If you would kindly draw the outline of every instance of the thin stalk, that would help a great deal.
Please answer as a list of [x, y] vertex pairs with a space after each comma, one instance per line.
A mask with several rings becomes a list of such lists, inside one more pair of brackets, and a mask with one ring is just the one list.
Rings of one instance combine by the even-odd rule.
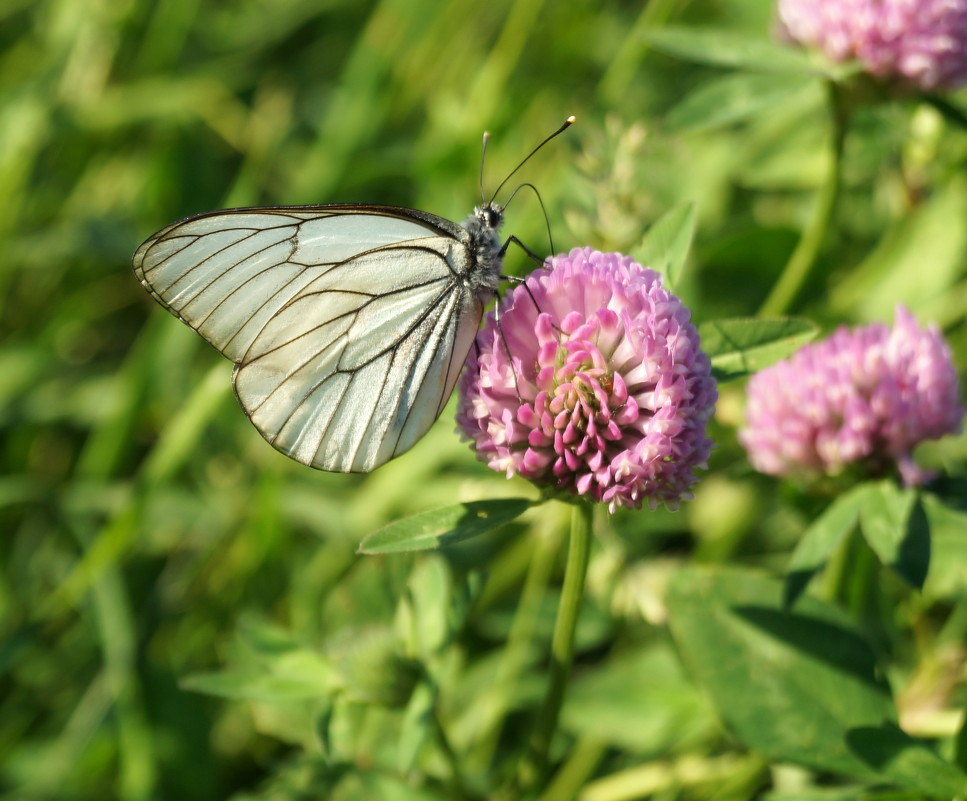
[[564, 580], [552, 642], [548, 689], [532, 736], [527, 755], [523, 759], [518, 772], [519, 787], [526, 791], [538, 789], [546, 778], [550, 746], [557, 728], [559, 716], [572, 666], [574, 653], [574, 638], [578, 614], [583, 596], [589, 558], [592, 508], [586, 504], [574, 504], [572, 508], [571, 531]]
[[537, 801], [572, 801], [578, 797], [582, 788], [586, 786], [609, 749], [609, 742], [588, 736], [578, 741], [561, 767], [547, 784], [541, 788]]
[[480, 705], [480, 726], [479, 743], [468, 757], [468, 766], [471, 772], [485, 773], [491, 769], [491, 764], [498, 745], [507, 710], [511, 703], [523, 668], [531, 649], [541, 604], [554, 563], [560, 537], [548, 536], [549, 532], [539, 531], [529, 558], [529, 565], [519, 603], [494, 680]]
[[782, 315], [788, 310], [801, 290], [814, 265], [827, 233], [835, 208], [841, 185], [842, 158], [849, 117], [847, 106], [839, 87], [830, 80], [826, 85], [831, 123], [831, 155], [828, 172], [817, 196], [812, 216], [802, 234], [797, 246], [761, 308], [759, 314], [765, 317]]
[[450, 771], [449, 787], [454, 799], [458, 801], [465, 801], [472, 797], [468, 791], [460, 765], [460, 761], [452, 745], [440, 718], [437, 707], [435, 703], [432, 710], [432, 722], [436, 738]]

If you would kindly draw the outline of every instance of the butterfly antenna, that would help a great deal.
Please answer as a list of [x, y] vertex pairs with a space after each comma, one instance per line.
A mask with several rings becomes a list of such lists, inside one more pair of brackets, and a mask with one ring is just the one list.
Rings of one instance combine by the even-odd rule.
[[562, 133], [576, 121], [576, 117], [571, 114], [565, 121], [560, 128], [544, 139], [512, 170], [498, 186], [493, 194], [490, 202], [492, 203], [503, 187], [516, 172], [547, 143]]
[[489, 131], [485, 131], [483, 134], [482, 148], [480, 164], [479, 179], [479, 186], [482, 202], [486, 205], [486, 200], [484, 190], [484, 168], [486, 152], [490, 137]]

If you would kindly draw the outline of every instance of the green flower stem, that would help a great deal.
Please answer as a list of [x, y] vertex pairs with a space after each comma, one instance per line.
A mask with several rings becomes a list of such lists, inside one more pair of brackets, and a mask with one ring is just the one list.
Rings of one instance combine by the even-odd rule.
[[761, 308], [759, 314], [764, 317], [778, 316], [786, 313], [803, 286], [815, 262], [831, 222], [841, 185], [842, 158], [849, 117], [847, 105], [842, 93], [836, 84], [830, 81], [826, 85], [832, 130], [831, 155], [829, 169], [817, 197], [812, 217], [804, 230], [797, 246]]
[[563, 801], [578, 798], [582, 789], [587, 785], [610, 748], [610, 744], [605, 740], [593, 737], [584, 737], [578, 741], [559, 770], [555, 774], [552, 780], [542, 787], [537, 801]]
[[545, 778], [551, 741], [556, 730], [566, 687], [570, 676], [574, 652], [574, 638], [578, 614], [583, 596], [589, 557], [592, 508], [588, 504], [578, 503], [573, 505], [569, 546], [564, 580], [552, 642], [548, 690], [531, 739], [528, 753], [522, 762], [519, 771], [519, 786], [526, 791], [539, 788]]

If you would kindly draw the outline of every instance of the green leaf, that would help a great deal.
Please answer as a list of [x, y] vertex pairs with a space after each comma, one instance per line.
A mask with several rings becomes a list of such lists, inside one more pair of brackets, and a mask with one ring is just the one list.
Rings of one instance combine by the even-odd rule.
[[[878, 244], [862, 263], [843, 273], [829, 297], [829, 304], [834, 312], [869, 319], [883, 319], [893, 312], [898, 298], [910, 309], [929, 304], [950, 293], [962, 279], [964, 253], [967, 248], [967, 226], [951, 223], [967, 219], [967, 181], [961, 173], [940, 185], [908, 213], [897, 218], [896, 222], [888, 228]], [[917, 277], [917, 281], [909, 281], [912, 275]]]
[[860, 516], [861, 529], [867, 542], [884, 564], [890, 567], [913, 588], [921, 589], [926, 578], [930, 560], [930, 532], [928, 520], [918, 493], [913, 490], [902, 490], [890, 481], [882, 481], [872, 487], [868, 502], [863, 506]]
[[955, 765], [962, 771], [967, 771], [967, 715], [965, 715], [962, 721], [959, 729], [954, 738], [953, 760]]
[[181, 684], [187, 689], [218, 696], [258, 701], [279, 702], [326, 696], [336, 687], [331, 662], [320, 654], [302, 645], [287, 631], [251, 616], [245, 616], [239, 623], [238, 639], [243, 648], [254, 658], [247, 661], [252, 664], [235, 670], [196, 674], [186, 677]]
[[522, 497], [466, 503], [418, 514], [390, 524], [366, 537], [356, 551], [362, 554], [374, 554], [424, 550], [457, 543], [493, 530], [517, 517], [529, 508], [534, 502]]
[[857, 524], [861, 509], [868, 501], [871, 491], [870, 485], [864, 484], [837, 498], [809, 527], [801, 537], [792, 555], [785, 579], [784, 606], [793, 605], [815, 573], [822, 568], [831, 554], [836, 550]]
[[934, 599], [950, 598], [967, 595], [967, 572], [963, 569], [967, 561], [967, 537], [963, 536], [967, 528], [967, 514], [939, 504], [928, 495], [924, 499], [924, 509], [928, 516], [930, 528], [930, 546], [931, 550], [930, 569], [924, 590]]
[[452, 801], [454, 794], [445, 792], [431, 783], [422, 784], [418, 783], [408, 784], [393, 776], [378, 770], [365, 771], [360, 769], [350, 773], [342, 779], [339, 786], [338, 801], [372, 801], [376, 798], [380, 801]]
[[316, 716], [315, 725], [315, 732], [317, 736], [317, 740], [321, 753], [326, 760], [330, 760], [333, 756], [331, 736], [331, 728], [333, 717], [333, 703], [326, 703]]
[[[864, 785], [847, 785], [832, 787], [807, 787], [800, 789], [767, 792], [757, 797], [762, 801], [857, 801], [861, 799], [865, 801], [874, 801], [873, 797], [864, 792], [868, 788]], [[875, 801], [886, 801], [888, 800], [876, 795]], [[903, 801], [891, 795], [889, 801]]]
[[814, 338], [819, 332], [818, 327], [810, 321], [802, 318], [782, 318], [770, 319], [736, 318], [706, 322], [699, 326], [702, 348], [711, 358], [714, 373], [717, 380], [724, 381], [739, 378], [768, 366], [786, 357]]
[[212, 367], [186, 400], [176, 415], [169, 421], [152, 451], [145, 460], [142, 470], [143, 479], [152, 484], [161, 484], [186, 462], [197, 447], [202, 431], [230, 396], [228, 374], [223, 364], [219, 363]]
[[944, 476], [930, 482], [927, 499], [948, 509], [952, 512], [958, 512], [967, 513], [967, 478], [951, 476]]
[[255, 655], [260, 658], [274, 658], [285, 654], [303, 650], [304, 646], [288, 631], [274, 624], [249, 614], [242, 617], [238, 626], [238, 637], [241, 643]]
[[450, 601], [452, 592], [452, 581], [446, 561], [440, 555], [433, 555], [415, 564], [407, 583], [405, 601], [397, 610], [397, 626], [401, 628], [409, 655], [426, 661], [443, 647], [451, 635], [449, 624]]
[[[967, 511], [964, 507], [967, 496], [967, 480], [946, 478], [932, 482], [921, 498], [930, 530], [930, 570], [923, 590], [933, 599], [944, 599], [967, 595], [967, 572], [963, 568], [967, 561], [967, 537], [963, 536], [967, 528]], [[965, 739], [965, 759], [967, 756], [967, 739]], [[967, 758], [962, 766], [967, 770]]]
[[433, 710], [435, 702], [435, 688], [428, 682], [424, 681], [417, 685], [408, 703], [402, 719], [397, 751], [397, 768], [404, 776], [413, 769], [420, 749], [432, 730]]
[[740, 122], [764, 111], [770, 111], [778, 104], [794, 94], [806, 91], [814, 92], [817, 86], [815, 82], [802, 76], [782, 73], [735, 73], [724, 75], [694, 90], [668, 113], [665, 124], [673, 131], [691, 131], [715, 128]]
[[638, 754], [663, 753], [672, 748], [681, 748], [684, 744], [705, 741], [716, 729], [715, 715], [708, 701], [685, 673], [671, 645], [665, 641], [617, 651], [597, 668], [584, 670], [569, 686], [561, 717], [563, 729], [578, 737], [590, 738]]
[[638, 262], [663, 274], [671, 287], [676, 286], [681, 275], [692, 240], [695, 226], [695, 212], [694, 203], [685, 203], [672, 209], [660, 218], [649, 230], [632, 254]]
[[746, 744], [770, 759], [865, 778], [876, 773], [848, 749], [844, 738], [849, 730], [894, 719], [896, 714], [889, 688], [876, 667], [871, 649], [853, 630], [845, 615], [833, 606], [808, 596], [802, 598], [793, 612], [781, 608], [782, 583], [752, 571], [738, 570], [684, 569], [672, 580], [668, 597], [670, 628], [687, 664], [709, 694], [728, 727]]
[[759, 37], [745, 36], [708, 29], [677, 27], [665, 27], [643, 32], [644, 41], [655, 49], [665, 53], [692, 61], [724, 67], [741, 68], [775, 73], [779, 72], [818, 77], [834, 71], [831, 65], [816, 63], [804, 52]]
[[947, 122], [962, 129], [967, 130], [967, 111], [959, 105], [952, 102], [941, 94], [936, 94], [930, 93], [923, 96], [924, 102], [928, 103], [942, 115]]
[[847, 742], [852, 752], [882, 775], [900, 787], [918, 792], [933, 798], [946, 799], [967, 795], [967, 775], [954, 765], [944, 760], [924, 743], [911, 737], [893, 724], [884, 724], [877, 727], [860, 727], [847, 733]]
[[180, 683], [184, 689], [221, 697], [253, 701], [275, 703], [297, 700], [324, 698], [331, 689], [328, 673], [321, 673], [315, 676], [310, 675], [292, 676], [262, 673], [225, 672], [198, 673], [185, 677]]

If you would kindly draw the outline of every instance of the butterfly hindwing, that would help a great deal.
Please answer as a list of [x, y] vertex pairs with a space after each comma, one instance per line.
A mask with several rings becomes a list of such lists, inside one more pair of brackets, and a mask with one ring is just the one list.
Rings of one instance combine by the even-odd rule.
[[479, 324], [483, 306], [463, 281], [474, 265], [465, 230], [427, 213], [389, 207], [355, 206], [322, 206], [239, 210], [203, 215], [170, 225], [146, 241], [134, 256], [135, 273], [152, 295], [236, 363], [234, 382], [237, 396], [253, 423], [273, 446], [300, 462], [329, 471], [369, 471], [412, 446], [428, 429], [444, 407]]
[[[440, 236], [368, 252], [338, 265], [306, 286], [266, 324], [235, 371], [235, 391], [254, 424], [275, 447], [304, 463], [329, 470], [366, 472], [409, 448], [432, 425], [450, 393], [458, 370], [451, 367], [451, 358], [461, 330], [476, 332], [481, 315], [447, 258], [462, 272], [470, 267], [466, 247]], [[470, 344], [466, 340], [459, 358], [461, 365]]]

